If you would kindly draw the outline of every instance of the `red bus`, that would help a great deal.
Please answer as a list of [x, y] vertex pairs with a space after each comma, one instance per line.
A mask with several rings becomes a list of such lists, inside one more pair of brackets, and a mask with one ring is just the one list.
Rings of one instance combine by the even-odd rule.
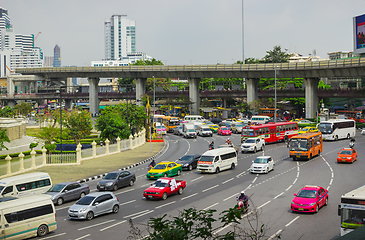
[[297, 122], [278, 122], [276, 123], [272, 123], [262, 124], [247, 126], [242, 129], [241, 138], [241, 142], [244, 142], [247, 138], [256, 137], [261, 137], [265, 139], [265, 143], [271, 143], [280, 141], [284, 141], [286, 142], [293, 136], [299, 135], [298, 134], [298, 126]]

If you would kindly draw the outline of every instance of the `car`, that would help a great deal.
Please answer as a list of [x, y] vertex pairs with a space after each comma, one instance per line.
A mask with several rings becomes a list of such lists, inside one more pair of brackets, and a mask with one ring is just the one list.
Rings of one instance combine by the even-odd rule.
[[61, 205], [65, 202], [66, 202], [79, 199], [90, 193], [90, 191], [89, 186], [85, 184], [81, 184], [77, 182], [64, 182], [53, 185], [45, 194], [50, 195], [52, 200], [54, 204]]
[[219, 128], [218, 127], [217, 134], [220, 135], [231, 135], [231, 132], [229, 128], [224, 126]]
[[116, 214], [119, 210], [119, 199], [111, 192], [94, 192], [87, 195], [80, 199], [68, 209], [68, 215], [69, 219], [80, 219], [91, 220], [95, 217], [107, 213], [112, 213]]
[[250, 173], [267, 173], [273, 170], [274, 170], [274, 162], [271, 156], [258, 156], [253, 162], [252, 160], [252, 164], [250, 168]]
[[205, 125], [200, 125], [199, 127], [198, 125], [197, 135], [204, 137], [202, 136], [208, 136], [212, 137], [213, 136], [213, 132], [210, 130], [209, 126]]
[[230, 129], [233, 122], [225, 121], [223, 121], [218, 124], [218, 125], [222, 127], [223, 126], [225, 126], [229, 128]]
[[168, 195], [171, 195], [177, 193], [180, 195], [182, 194], [184, 189], [186, 186], [186, 181], [182, 180], [176, 180], [173, 178], [160, 178], [153, 184], [145, 190], [144, 189], [143, 196], [144, 196], [146, 200], [159, 198], [165, 200], [167, 199]]
[[173, 129], [173, 134], [176, 135], [181, 135], [182, 131], [182, 126], [178, 126], [174, 128]]
[[247, 138], [241, 145], [241, 152], [243, 153], [247, 152], [252, 151], [255, 153], [259, 150], [263, 150], [265, 146], [265, 140], [261, 138], [257, 137], [255, 138]]
[[175, 162], [181, 165], [183, 170], [187, 170], [191, 171], [193, 169], [197, 168], [197, 163], [201, 156], [200, 154], [195, 154], [191, 155], [186, 155], [181, 158]]
[[[183, 136], [184, 134], [183, 128], [181, 125], [178, 130], [179, 135], [178, 133], [178, 135]], [[180, 127], [181, 127], [181, 128], [180, 129]]]
[[343, 148], [340, 153], [339, 151], [338, 153], [337, 161], [338, 163], [343, 162], [348, 162], [352, 163], [357, 160], [357, 153], [355, 149], [351, 148]]
[[147, 174], [147, 179], [158, 179], [162, 177], [169, 177], [177, 175], [179, 176], [180, 175], [182, 171], [182, 165], [175, 162], [161, 162], [157, 164], [156, 165], [156, 166], [149, 170]]
[[299, 122], [303, 120], [305, 120], [301, 118], [299, 119], [293, 119], [289, 121], [291, 122]]
[[232, 123], [231, 128], [232, 133], [242, 133], [242, 127], [243, 129], [246, 125], [246, 124], [239, 122], [234, 122], [236, 123]]
[[219, 127], [219, 125], [215, 124], [211, 124], [213, 125], [209, 125], [210, 130], [214, 133], [217, 133], [217, 131]]
[[213, 119], [209, 120], [215, 124], [219, 124], [218, 123], [222, 122], [222, 119], [220, 118], [211, 118]]
[[205, 125], [210, 125], [215, 124], [213, 122], [206, 120], [206, 121], [202, 123]]
[[317, 132], [319, 131], [317, 127], [305, 127], [301, 129], [298, 133], [299, 134], [301, 134], [311, 132]]
[[247, 124], [248, 124], [252, 121], [250, 119], [246, 118], [241, 118], [236, 120], [238, 121], [236, 122], [241, 122]]
[[118, 170], [117, 171], [113, 171], [106, 174], [97, 184], [97, 189], [100, 191], [108, 190], [112, 190], [116, 191], [121, 187], [129, 186], [133, 186], [135, 181], [136, 181], [136, 177], [135, 174], [129, 171], [121, 170], [122, 171]]
[[365, 129], [362, 129], [361, 134], [361, 135], [365, 135]]
[[328, 191], [322, 187], [318, 186], [317, 186], [308, 185], [304, 187], [296, 194], [294, 194], [295, 198], [292, 200], [291, 205], [291, 210], [294, 212], [313, 212], [317, 213], [322, 206], [324, 206], [328, 205]]
[[302, 120], [301, 120], [297, 123], [300, 124], [313, 124], [314, 122], [304, 119]]

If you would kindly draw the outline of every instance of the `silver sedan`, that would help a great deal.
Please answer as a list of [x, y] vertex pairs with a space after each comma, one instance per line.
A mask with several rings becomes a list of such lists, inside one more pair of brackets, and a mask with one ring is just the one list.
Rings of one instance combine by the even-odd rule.
[[54, 204], [61, 205], [65, 202], [79, 199], [90, 193], [90, 190], [88, 185], [84, 185], [77, 182], [62, 182], [64, 183], [60, 183], [56, 184], [49, 189], [45, 194], [53, 196], [51, 198]]

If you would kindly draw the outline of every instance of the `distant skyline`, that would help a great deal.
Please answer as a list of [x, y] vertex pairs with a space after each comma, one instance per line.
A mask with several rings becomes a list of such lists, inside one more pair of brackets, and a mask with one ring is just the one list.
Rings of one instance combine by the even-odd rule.
[[[52, 56], [56, 43], [62, 50], [62, 66], [74, 65], [79, 66], [90, 66], [91, 62], [105, 59], [104, 22], [114, 14], [127, 15], [128, 19], [136, 20], [136, 51], [146, 53], [167, 65], [184, 64], [230, 64], [242, 59], [242, 0], [190, 0], [182, 1], [160, 0], [153, 1], [147, 0], [128, 1], [124, 0], [64, 0], [60, 1], [38, 0], [1, 0], [0, 5], [7, 10], [15, 32], [21, 34], [36, 34], [42, 32], [35, 41], [35, 46], [40, 46], [46, 56]], [[275, 1], [267, 0], [244, 0], [245, 57], [261, 58], [277, 44], [291, 52], [296, 52], [306, 56], [316, 50], [316, 55], [326, 59], [329, 52], [346, 51], [353, 51], [353, 17], [365, 14], [365, 0], [342, 1], [338, 0], [302, 1], [280, 0]]]

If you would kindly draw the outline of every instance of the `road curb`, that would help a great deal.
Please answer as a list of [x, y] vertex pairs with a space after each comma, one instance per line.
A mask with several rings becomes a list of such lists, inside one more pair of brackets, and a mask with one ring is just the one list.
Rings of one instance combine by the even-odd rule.
[[[169, 144], [165, 139], [164, 144], [163, 148], [158, 152], [158, 153], [151, 157], [138, 163], [129, 166], [117, 170], [120, 171], [121, 171], [129, 169], [136, 167], [145, 163], [153, 160], [154, 159], [155, 159], [164, 153], [167, 149], [169, 145]], [[107, 173], [103, 173], [105, 174], [98, 175], [84, 179], [76, 181], [79, 183], [83, 183], [86, 182], [100, 178], [104, 177]]]

